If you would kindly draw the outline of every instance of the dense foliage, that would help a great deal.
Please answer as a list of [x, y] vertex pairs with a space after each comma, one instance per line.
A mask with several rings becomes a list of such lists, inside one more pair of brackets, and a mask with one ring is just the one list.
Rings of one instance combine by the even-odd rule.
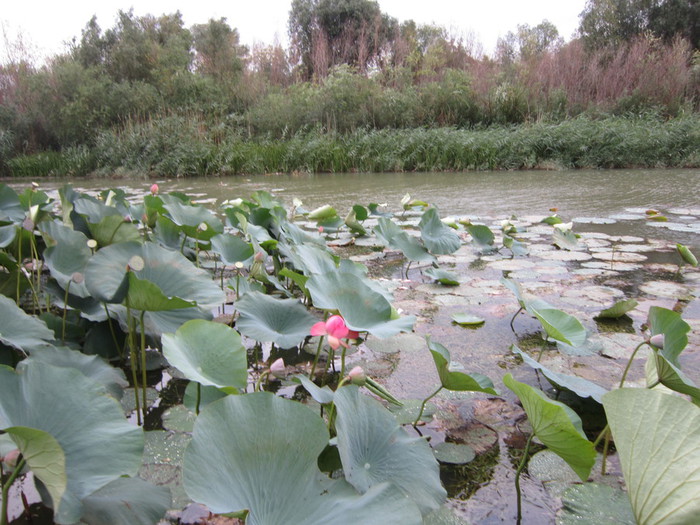
[[[224, 18], [186, 28], [180, 13], [140, 17], [120, 10], [114, 26], [104, 31], [93, 17], [64, 54], [56, 55], [40, 66], [20, 51], [0, 66], [0, 172], [17, 175], [28, 172], [7, 163], [13, 157], [41, 153], [49, 156], [20, 163], [37, 165], [37, 173], [81, 174], [98, 168], [115, 169], [113, 158], [103, 162], [104, 140], [117, 136], [122, 143], [136, 129], [158, 129], [168, 147], [205, 137], [218, 148], [238, 150], [239, 143], [294, 137], [313, 131], [308, 146], [327, 134], [382, 130], [449, 127], [480, 130], [495, 125], [558, 123], [580, 115], [592, 120], [614, 116], [667, 120], [696, 113], [700, 86], [692, 15], [686, 25], [669, 22], [656, 32], [661, 8], [695, 9], [680, 2], [655, 2], [647, 15], [629, 2], [590, 2], [581, 17], [581, 37], [565, 43], [551, 22], [520, 26], [499, 41], [494, 58], [482, 55], [475, 44], [435, 26], [396, 21], [370, 0], [295, 0], [289, 17], [290, 49], [276, 45], [247, 48], [239, 43], [238, 32]], [[201, 152], [190, 151], [173, 167], [163, 168], [165, 175], [214, 173], [190, 164], [203, 162]], [[613, 29], [628, 25], [629, 11], [642, 13], [647, 24], [632, 31]], [[280, 171], [306, 168], [274, 163], [265, 169]], [[141, 155], [137, 149], [129, 149], [124, 158]], [[173, 120], [186, 120], [187, 127], [172, 126]], [[676, 165], [658, 157], [658, 165]]]

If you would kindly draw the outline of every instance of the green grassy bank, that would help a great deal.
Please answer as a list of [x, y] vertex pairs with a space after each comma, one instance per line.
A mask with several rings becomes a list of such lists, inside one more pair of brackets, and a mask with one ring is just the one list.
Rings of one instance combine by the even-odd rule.
[[578, 118], [555, 124], [539, 123], [527, 125], [465, 129], [448, 128], [387, 130], [359, 130], [345, 134], [311, 131], [284, 138], [246, 138], [238, 131], [229, 131], [221, 127], [204, 126], [195, 119], [178, 116], [166, 117], [103, 132], [97, 138], [94, 146], [69, 149], [59, 152], [16, 157], [5, 163], [10, 176], [25, 177], [126, 173], [134, 175], [190, 176], [304, 172], [325, 172], [448, 171], [481, 170], [609, 168], [700, 167], [700, 117], [692, 115], [665, 121], [655, 118], [610, 117], [601, 119]]

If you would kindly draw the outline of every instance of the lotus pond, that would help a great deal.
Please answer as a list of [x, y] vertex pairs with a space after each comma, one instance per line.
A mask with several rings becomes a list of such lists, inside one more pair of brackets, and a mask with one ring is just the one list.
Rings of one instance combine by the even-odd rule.
[[[339, 191], [336, 177], [308, 177], [308, 193], [293, 195], [285, 185], [295, 176], [215, 181], [213, 190], [202, 192], [185, 180], [99, 189], [43, 184], [28, 188], [0, 185], [0, 444], [3, 523], [219, 523], [420, 523], [693, 523], [700, 510], [700, 391], [692, 380], [700, 376], [700, 272], [697, 268], [700, 226], [696, 184], [679, 191], [677, 182], [697, 179], [698, 173], [665, 172], [648, 196], [628, 191], [607, 211], [574, 203], [557, 185], [519, 205], [504, 178], [504, 203], [469, 205], [469, 194], [446, 200], [413, 181], [409, 196], [396, 183], [388, 193], [368, 189], [374, 197]], [[663, 197], [666, 184], [680, 193], [674, 200]]]

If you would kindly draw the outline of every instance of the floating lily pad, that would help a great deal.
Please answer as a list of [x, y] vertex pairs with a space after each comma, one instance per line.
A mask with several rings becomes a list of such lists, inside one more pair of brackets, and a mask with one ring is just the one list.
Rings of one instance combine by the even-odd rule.
[[461, 465], [471, 462], [476, 456], [475, 452], [471, 447], [467, 445], [448, 442], [443, 442], [433, 446], [433, 451], [436, 458], [440, 463], [445, 463]]
[[563, 508], [557, 516], [557, 525], [605, 524], [610, 525], [637, 525], [627, 493], [620, 489], [597, 483], [586, 483], [572, 486], [563, 493], [562, 498]]
[[[413, 399], [406, 400], [402, 400], [402, 405], [400, 406], [392, 404], [387, 405], [387, 407], [393, 414], [398, 424], [404, 425], [409, 424], [413, 424], [418, 416], [423, 402], [423, 400]], [[437, 409], [436, 405], [430, 402], [425, 405], [421, 419], [421, 421], [427, 422], [431, 420]]]
[[449, 286], [455, 286], [459, 285], [459, 277], [456, 273], [445, 270], [438, 268], [431, 268], [424, 269], [424, 274], [429, 277], [435, 280], [441, 284]]
[[456, 313], [452, 315], [452, 320], [456, 323], [463, 326], [477, 326], [485, 323], [485, 319], [474, 315], [463, 313]]
[[625, 315], [630, 311], [634, 309], [638, 304], [637, 300], [631, 299], [616, 302], [613, 306], [604, 310], [599, 313], [596, 318], [606, 319], [604, 318], [612, 319], [616, 319]]

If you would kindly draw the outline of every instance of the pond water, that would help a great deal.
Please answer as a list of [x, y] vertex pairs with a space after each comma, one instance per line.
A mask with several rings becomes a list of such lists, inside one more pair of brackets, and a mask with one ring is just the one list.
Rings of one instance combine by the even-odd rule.
[[[227, 199], [248, 198], [254, 191], [265, 190], [276, 194], [290, 207], [294, 198], [300, 198], [308, 210], [326, 204], [336, 206], [341, 215], [351, 204], [386, 203], [395, 210], [405, 194], [437, 206], [442, 216], [452, 215], [473, 217], [547, 214], [550, 208], [557, 208], [562, 219], [623, 217], [633, 215], [643, 218], [644, 211], [650, 208], [662, 211], [700, 207], [700, 169], [676, 169], [672, 170], [590, 170], [435, 173], [359, 173], [313, 174], [304, 173], [186, 179], [123, 180], [97, 179], [46, 179], [41, 182], [43, 189], [55, 189], [68, 182], [83, 190], [101, 190], [108, 187], [119, 187], [131, 192], [145, 192], [155, 180], [165, 192], [177, 190], [196, 195], [202, 201], [220, 202]], [[676, 226], [646, 221], [628, 221], [623, 228], [628, 235], [653, 236], [655, 228], [672, 229]], [[695, 237], [680, 229], [675, 231], [673, 238], [686, 245]], [[15, 188], [29, 184], [10, 181]], [[612, 228], [609, 233], [623, 234]]]

